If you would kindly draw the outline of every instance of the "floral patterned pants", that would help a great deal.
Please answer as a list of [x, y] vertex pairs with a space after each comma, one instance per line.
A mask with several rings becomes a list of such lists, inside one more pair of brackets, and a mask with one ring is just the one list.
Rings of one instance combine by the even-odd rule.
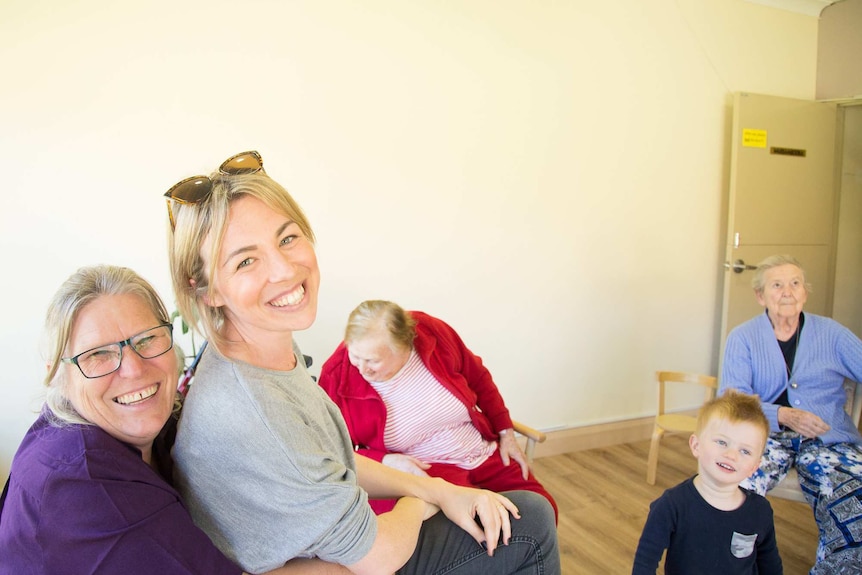
[[759, 469], [743, 482], [742, 486], [763, 495], [784, 478], [792, 465], [796, 467], [800, 485], [807, 501], [812, 508], [819, 531], [819, 541], [816, 564], [810, 571], [811, 575], [862, 574], [862, 449], [859, 445], [844, 443], [825, 445], [818, 439], [808, 439], [790, 430], [770, 435]]

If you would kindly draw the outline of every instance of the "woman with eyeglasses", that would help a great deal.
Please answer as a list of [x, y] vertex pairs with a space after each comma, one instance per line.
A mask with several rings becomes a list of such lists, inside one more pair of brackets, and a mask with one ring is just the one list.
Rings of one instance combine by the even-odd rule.
[[195, 526], [177, 491], [172, 487], [168, 439], [173, 435], [172, 417], [179, 404], [176, 390], [181, 366], [173, 347], [172, 328], [166, 308], [151, 285], [129, 268], [102, 266], [80, 268], [61, 285], [47, 310], [46, 331], [48, 348], [45, 404], [15, 455], [0, 507], [0, 573], [8, 575], [105, 573], [142, 574], [239, 574], [243, 571], [216, 548], [204, 532]]
[[[358, 573], [539, 574], [560, 572], [553, 510], [545, 498], [530, 492], [515, 492], [511, 497], [408, 474], [355, 454], [342, 414], [309, 375], [293, 333], [311, 326], [316, 316], [320, 275], [315, 255], [313, 231], [301, 209], [285, 189], [265, 174], [259, 154], [249, 151], [228, 159], [214, 175], [187, 178], [167, 191], [170, 225], [169, 252], [173, 284], [180, 310], [209, 341], [186, 400], [174, 450], [175, 477], [195, 520], [224, 552], [249, 571], [269, 570], [297, 557], [315, 557]], [[369, 498], [400, 498], [392, 511], [376, 516], [367, 502]]]

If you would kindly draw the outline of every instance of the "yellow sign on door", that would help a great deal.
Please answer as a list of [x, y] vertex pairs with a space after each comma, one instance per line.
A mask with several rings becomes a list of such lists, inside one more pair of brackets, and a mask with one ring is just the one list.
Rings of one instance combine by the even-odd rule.
[[742, 146], [746, 147], [767, 148], [767, 130], [743, 129], [742, 134]]

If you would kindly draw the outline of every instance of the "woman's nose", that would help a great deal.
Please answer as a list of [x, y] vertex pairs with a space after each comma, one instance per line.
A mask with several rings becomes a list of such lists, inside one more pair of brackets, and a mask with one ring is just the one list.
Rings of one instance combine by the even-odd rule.
[[296, 274], [296, 267], [287, 254], [276, 252], [274, 257], [270, 258], [268, 266], [270, 281], [276, 282], [281, 280], [293, 278]]
[[127, 347], [128, 348], [123, 349], [119, 370], [124, 376], [135, 376], [142, 372], [144, 359], [139, 356], [135, 351]]

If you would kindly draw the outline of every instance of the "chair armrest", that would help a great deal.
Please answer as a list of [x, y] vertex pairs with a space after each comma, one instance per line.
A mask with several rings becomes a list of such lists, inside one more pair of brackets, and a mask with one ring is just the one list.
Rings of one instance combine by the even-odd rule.
[[535, 447], [536, 443], [543, 443], [547, 438], [546, 434], [523, 424], [517, 421], [513, 420], [513, 428], [515, 432], [527, 438], [525, 449], [525, 453], [528, 463], [531, 463], [534, 455]]
[[513, 420], [513, 425], [514, 431], [538, 443], [542, 443], [547, 439], [547, 435], [543, 432], [537, 430], [517, 421]]

